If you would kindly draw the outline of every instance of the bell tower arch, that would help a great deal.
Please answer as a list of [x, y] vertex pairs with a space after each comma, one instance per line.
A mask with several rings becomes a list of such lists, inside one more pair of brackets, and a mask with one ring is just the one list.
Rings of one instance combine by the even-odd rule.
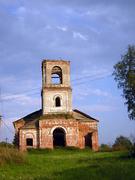
[[42, 106], [43, 114], [49, 114], [64, 113], [68, 113], [72, 112], [72, 90], [70, 84], [70, 63], [69, 61], [59, 60], [43, 60], [42, 65]]

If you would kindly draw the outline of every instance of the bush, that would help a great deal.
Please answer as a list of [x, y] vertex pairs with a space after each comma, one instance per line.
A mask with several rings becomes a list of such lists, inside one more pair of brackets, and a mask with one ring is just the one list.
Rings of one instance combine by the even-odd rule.
[[99, 151], [104, 152], [108, 152], [112, 151], [112, 147], [111, 149], [110, 145], [106, 144], [101, 144]]
[[117, 151], [124, 150], [131, 150], [132, 146], [132, 143], [129, 139], [129, 138], [122, 136], [118, 136], [120, 137], [117, 137], [114, 144], [113, 145], [113, 150]]
[[1, 145], [0, 150], [0, 166], [7, 163], [7, 164], [12, 163], [18, 163], [16, 164], [24, 163], [26, 161], [25, 156], [25, 154], [21, 152], [17, 149], [9, 147], [2, 147]]
[[0, 147], [4, 147], [13, 148], [15, 146], [13, 144], [2, 141], [1, 143], [0, 141]]

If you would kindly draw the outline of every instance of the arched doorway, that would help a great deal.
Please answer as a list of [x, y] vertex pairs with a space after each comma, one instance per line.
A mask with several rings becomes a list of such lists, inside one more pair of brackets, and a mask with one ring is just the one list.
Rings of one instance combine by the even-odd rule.
[[59, 146], [64, 147], [66, 145], [66, 141], [65, 132], [62, 128], [56, 128], [53, 132], [53, 145], [54, 147]]
[[93, 148], [92, 147], [92, 133], [89, 133], [85, 135], [85, 147]]

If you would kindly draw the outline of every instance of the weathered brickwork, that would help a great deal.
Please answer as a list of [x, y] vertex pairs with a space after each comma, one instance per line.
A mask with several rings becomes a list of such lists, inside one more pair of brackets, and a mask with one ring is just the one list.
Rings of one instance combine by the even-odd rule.
[[[76, 146], [77, 148], [78, 144], [78, 123], [73, 119], [67, 119], [69, 120], [61, 119], [50, 119], [52, 120], [48, 119], [50, 120], [44, 120], [40, 121], [40, 140], [41, 138], [40, 146], [43, 148], [53, 148], [53, 131], [57, 128], [62, 128], [64, 130], [66, 139], [66, 145], [69, 146]], [[46, 141], [43, 140], [46, 139]]]
[[[42, 104], [43, 114], [54, 113], [63, 113], [72, 112], [72, 90], [70, 86], [70, 62], [68, 61], [54, 61], [46, 60], [42, 62], [42, 76], [43, 74], [42, 83], [43, 87], [42, 92]], [[62, 82], [58, 84], [56, 83], [52, 83], [52, 75], [55, 74], [59, 75]], [[58, 95], [59, 96], [61, 100], [61, 106], [57, 107], [55, 105], [55, 99]], [[59, 69], [56, 68], [58, 67]]]
[[[56, 146], [71, 146], [83, 149], [83, 148], [88, 147], [92, 148], [94, 151], [98, 151], [98, 120], [97, 120], [82, 112], [78, 110], [72, 110], [72, 90], [70, 86], [70, 62], [61, 60], [60, 61], [48, 60], [44, 60], [42, 63], [42, 109], [26, 116], [26, 117], [20, 119], [14, 122], [14, 126], [16, 131], [16, 136], [18, 136], [19, 142], [19, 146], [20, 150], [27, 150], [27, 148], [49, 148], [53, 149]], [[54, 77], [60, 81], [52, 83]]]
[[39, 146], [38, 142], [39, 140], [38, 134], [38, 130], [34, 129], [20, 129], [19, 134], [20, 139], [19, 140], [20, 149], [22, 150], [26, 150], [27, 146], [26, 143], [26, 139], [31, 138], [29, 139], [33, 139], [33, 146], [31, 147], [36, 148], [40, 147]]

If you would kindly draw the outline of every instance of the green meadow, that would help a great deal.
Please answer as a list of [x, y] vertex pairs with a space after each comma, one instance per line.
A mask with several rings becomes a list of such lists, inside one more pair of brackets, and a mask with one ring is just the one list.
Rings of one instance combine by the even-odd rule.
[[[17, 158], [17, 154], [15, 159], [10, 158], [10, 162], [6, 161], [0, 164], [0, 180], [20, 180], [18, 179], [25, 180], [73, 180], [103, 180], [135, 180], [135, 159], [129, 157], [127, 152], [93, 152], [88, 149], [84, 150], [60, 149], [56, 149], [54, 150], [32, 150], [22, 155], [22, 159], [20, 153], [18, 156], [20, 158], [18, 161]], [[1, 153], [0, 155], [0, 160], [2, 160]]]

